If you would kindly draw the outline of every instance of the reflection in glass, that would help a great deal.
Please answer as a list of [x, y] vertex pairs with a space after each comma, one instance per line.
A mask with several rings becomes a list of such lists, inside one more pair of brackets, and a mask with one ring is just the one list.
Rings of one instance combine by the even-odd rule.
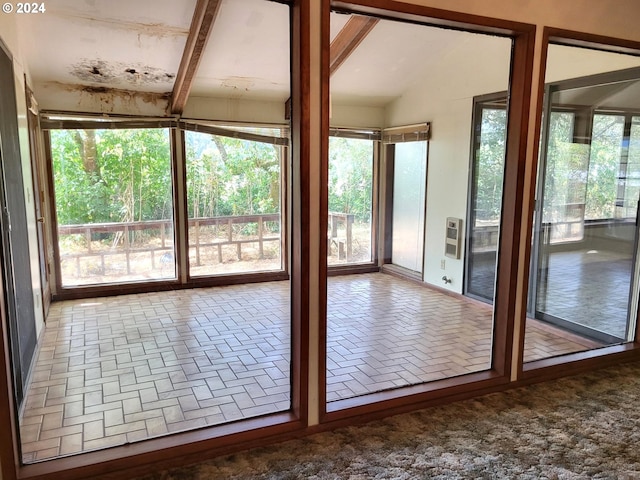
[[[530, 316], [557, 330], [565, 345], [556, 349], [525, 353], [525, 361], [632, 340], [635, 321], [637, 295], [634, 284], [638, 240], [636, 221], [638, 201], [638, 141], [637, 116], [632, 111], [640, 111], [640, 106], [629, 102], [632, 97], [620, 96], [620, 92], [636, 90], [640, 82], [622, 77], [618, 80], [613, 72], [608, 78], [588, 77], [550, 85], [547, 108], [552, 110], [544, 128], [538, 184], [539, 195], [533, 254], [534, 280], [530, 288], [533, 306]], [[536, 336], [530, 328], [538, 324], [529, 319], [525, 347]]]
[[[467, 187], [469, 183], [468, 152], [471, 131], [469, 123], [473, 110], [472, 98], [508, 90], [512, 39], [371, 17], [364, 19], [371, 28], [345, 61], [330, 71], [330, 132], [347, 131], [380, 143], [378, 183], [370, 188], [377, 193], [377, 207], [371, 212], [379, 255], [380, 271], [335, 276], [337, 270], [329, 268], [327, 283], [326, 396], [329, 403], [379, 392], [478, 372], [492, 368], [493, 313], [490, 307], [449, 292], [463, 293], [464, 276], [463, 239], [453, 254], [445, 248], [449, 217], [459, 230], [466, 228]], [[337, 149], [347, 149], [348, 140], [329, 137], [328, 180], [329, 211], [348, 212], [337, 200], [363, 203], [369, 199], [370, 145], [359, 157], [360, 181], [345, 158], [336, 159]], [[332, 45], [350, 42], [354, 23], [362, 22], [361, 16], [334, 12], [331, 16], [330, 32]], [[342, 183], [359, 186], [361, 196], [340, 198]], [[337, 242], [330, 245], [331, 255], [339, 254], [341, 231], [338, 224]], [[497, 189], [494, 200], [499, 212], [501, 192]], [[327, 408], [342, 408], [339, 402]]]

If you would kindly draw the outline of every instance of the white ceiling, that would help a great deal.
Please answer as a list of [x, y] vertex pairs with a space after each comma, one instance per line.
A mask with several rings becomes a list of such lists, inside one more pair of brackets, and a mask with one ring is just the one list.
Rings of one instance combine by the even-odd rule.
[[[156, 93], [171, 93], [185, 45], [196, 0], [47, 0], [47, 14], [20, 16], [18, 20], [29, 70], [37, 96], [38, 86], [53, 83], [70, 86], [94, 87]], [[289, 39], [289, 8], [283, 4], [261, 0], [223, 0], [192, 87], [191, 96], [259, 100], [285, 101], [290, 96]], [[334, 101], [381, 106], [400, 96], [405, 89], [419, 80], [436, 60], [468, 38], [478, 35], [381, 20], [330, 80]], [[335, 37], [348, 19], [348, 15], [331, 13], [331, 39]]]
[[[406, 90], [428, 75], [430, 69], [441, 67], [442, 62], [448, 54], [468, 42], [481, 43], [484, 48], [492, 49], [495, 37], [387, 20], [380, 20], [331, 78], [330, 86], [333, 100], [353, 105], [383, 106], [402, 95]], [[348, 19], [348, 15], [331, 13], [331, 37], [332, 40]]]
[[246, 98], [266, 100], [277, 100], [284, 103], [290, 96], [289, 17], [289, 9], [286, 5], [260, 0], [226, 0], [222, 3], [192, 88], [191, 95], [201, 97]]
[[30, 73], [34, 83], [56, 82], [63, 84], [80, 85], [159, 93], [171, 91], [185, 45], [196, 0], [47, 0], [45, 13], [18, 16], [18, 21]]
[[[17, 17], [24, 52], [36, 96], [39, 86], [51, 84], [156, 93], [171, 93], [184, 49], [196, 0], [46, 0], [46, 14], [21, 15]], [[223, 0], [192, 87], [191, 96], [257, 100], [285, 101], [290, 96], [289, 39], [289, 8], [283, 4], [262, 0]], [[331, 78], [330, 85], [333, 102], [349, 105], [385, 106], [438, 69], [456, 74], [456, 51], [470, 46], [487, 52], [497, 39], [489, 36], [384, 20], [380, 20]], [[332, 13], [330, 29], [332, 40], [349, 19], [348, 15]]]

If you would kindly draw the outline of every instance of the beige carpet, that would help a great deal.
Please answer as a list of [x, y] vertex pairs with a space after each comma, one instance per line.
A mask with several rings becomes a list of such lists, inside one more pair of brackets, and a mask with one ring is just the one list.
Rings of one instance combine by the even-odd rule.
[[211, 460], [197, 465], [146, 476], [143, 480], [228, 479], [437, 479], [640, 479], [640, 363], [633, 363], [435, 408], [397, 416], [358, 427], [351, 427]]

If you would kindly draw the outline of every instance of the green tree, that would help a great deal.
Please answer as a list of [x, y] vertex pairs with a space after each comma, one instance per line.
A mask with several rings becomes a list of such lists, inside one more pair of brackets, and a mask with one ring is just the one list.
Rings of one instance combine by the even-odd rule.
[[371, 217], [372, 199], [373, 151], [373, 142], [369, 140], [363, 140], [338, 137], [329, 137], [329, 211], [336, 212], [354, 214], [356, 221], [369, 222]]
[[59, 224], [75, 224], [170, 219], [172, 215], [172, 200], [169, 134], [167, 129], [111, 129], [107, 130], [55, 130], [51, 132], [51, 142], [57, 214]]

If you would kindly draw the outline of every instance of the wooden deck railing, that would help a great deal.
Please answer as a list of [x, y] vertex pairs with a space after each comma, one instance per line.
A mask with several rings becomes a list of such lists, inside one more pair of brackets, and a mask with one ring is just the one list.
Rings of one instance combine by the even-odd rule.
[[[174, 263], [173, 250], [173, 220], [159, 220], [153, 221], [99, 223], [76, 225], [63, 225], [58, 227], [58, 235], [83, 235], [86, 243], [86, 251], [74, 253], [60, 251], [62, 259], [75, 259], [77, 275], [80, 276], [80, 259], [87, 257], [99, 257], [103, 272], [105, 269], [105, 257], [116, 255], [125, 255], [127, 275], [131, 273], [131, 254], [149, 253], [151, 258], [151, 268], [156, 269], [156, 255], [160, 253], [160, 263]], [[201, 248], [206, 247], [217, 247], [218, 262], [222, 262], [222, 247], [226, 245], [236, 245], [238, 260], [242, 260], [242, 244], [258, 243], [259, 257], [263, 256], [265, 242], [280, 241], [280, 234], [271, 234], [265, 227], [266, 222], [280, 222], [280, 214], [268, 214], [193, 218], [188, 220], [188, 227], [194, 231], [189, 237], [189, 247], [195, 249], [197, 265], [201, 265]], [[218, 226], [225, 227], [224, 236], [211, 239], [204, 238], [200, 230], [203, 226]], [[131, 232], [154, 232], [149, 238], [159, 238], [159, 245], [153, 245], [148, 242], [132, 242]], [[97, 249], [91, 244], [100, 234], [111, 235], [112, 247]], [[255, 235], [239, 235], [234, 232], [234, 226], [256, 224], [258, 229]]]
[[[335, 244], [338, 248], [338, 258], [350, 261], [352, 260], [353, 252], [353, 231], [354, 215], [345, 213], [333, 212], [328, 212], [328, 254], [331, 256], [332, 244]], [[343, 225], [344, 229], [344, 237], [339, 235], [340, 225]]]

